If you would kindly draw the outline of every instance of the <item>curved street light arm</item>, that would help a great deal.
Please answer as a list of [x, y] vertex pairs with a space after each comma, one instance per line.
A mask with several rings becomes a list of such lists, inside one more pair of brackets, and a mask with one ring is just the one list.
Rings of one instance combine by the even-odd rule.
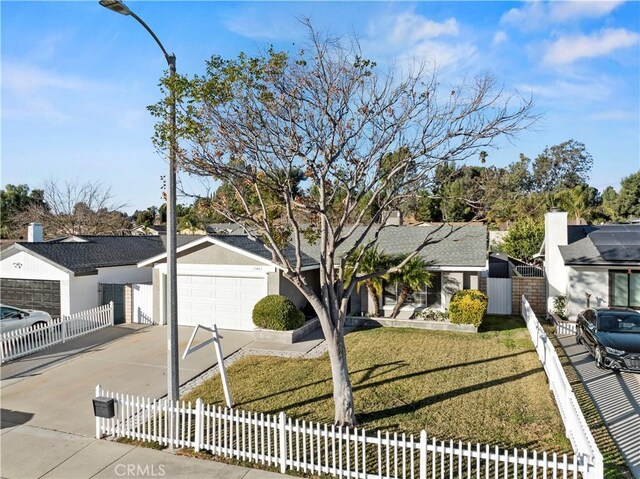
[[129, 10], [129, 14], [141, 24], [148, 32], [153, 38], [162, 51], [169, 66], [175, 73], [175, 69], [176, 59], [175, 54], [169, 54], [166, 50], [163, 45], [155, 34], [152, 30], [140, 17], [136, 15], [133, 11]]

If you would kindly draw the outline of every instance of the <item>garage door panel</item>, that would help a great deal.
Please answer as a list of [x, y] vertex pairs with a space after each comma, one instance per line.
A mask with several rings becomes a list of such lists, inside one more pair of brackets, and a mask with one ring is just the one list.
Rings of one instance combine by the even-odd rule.
[[4, 278], [0, 278], [1, 301], [5, 304], [25, 309], [35, 309], [47, 311], [54, 317], [60, 317], [60, 282], [56, 280], [37, 280]]
[[266, 278], [250, 278], [219, 276], [178, 276], [178, 316], [179, 324], [190, 325], [204, 324], [205, 325], [214, 323], [220, 328], [231, 329], [250, 330], [254, 328], [251, 316], [255, 303], [266, 295]]

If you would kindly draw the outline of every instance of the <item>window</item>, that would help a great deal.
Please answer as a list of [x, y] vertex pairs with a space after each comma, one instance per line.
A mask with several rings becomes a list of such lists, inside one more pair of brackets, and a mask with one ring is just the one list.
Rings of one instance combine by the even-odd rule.
[[4, 306], [0, 308], [0, 319], [9, 319], [14, 318], [19, 316], [19, 310], [12, 308]]
[[[441, 304], [442, 276], [440, 272], [434, 272], [432, 279], [432, 286], [423, 288], [422, 290], [416, 291], [409, 295], [404, 304], [405, 305], [419, 307], [439, 308]], [[402, 287], [402, 283], [386, 283], [383, 293], [383, 301], [385, 306], [392, 306], [396, 304], [399, 295]]]
[[640, 271], [609, 271], [609, 289], [610, 303], [612, 306], [627, 307], [638, 309], [640, 308]]

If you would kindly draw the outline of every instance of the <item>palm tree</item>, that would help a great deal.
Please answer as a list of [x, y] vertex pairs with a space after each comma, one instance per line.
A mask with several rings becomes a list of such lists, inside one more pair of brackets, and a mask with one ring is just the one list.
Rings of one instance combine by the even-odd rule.
[[[401, 289], [391, 316], [393, 318], [397, 317], [401, 308], [406, 301], [410, 294], [427, 286], [432, 286], [432, 274], [426, 270], [427, 264], [421, 257], [415, 256], [404, 265], [401, 270], [393, 275], [393, 282], [401, 284]], [[402, 257], [397, 259], [400, 263], [403, 259]]]
[[[360, 261], [357, 274], [362, 275], [374, 274], [387, 268], [390, 258], [385, 254], [378, 251], [376, 245], [366, 250]], [[388, 279], [388, 275], [379, 275], [359, 282], [356, 286], [359, 292], [363, 285], [367, 288], [368, 294], [373, 304], [373, 314], [376, 318], [380, 316], [380, 298], [382, 294], [384, 286], [384, 280]], [[354, 272], [355, 262], [362, 252], [362, 248], [358, 248], [347, 261], [346, 276], [347, 281], [349, 281]]]

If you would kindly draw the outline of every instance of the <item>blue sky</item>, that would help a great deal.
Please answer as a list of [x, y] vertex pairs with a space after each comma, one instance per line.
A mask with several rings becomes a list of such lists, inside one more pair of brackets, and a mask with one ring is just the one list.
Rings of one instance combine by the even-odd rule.
[[[336, 35], [358, 35], [365, 55], [383, 65], [412, 58], [427, 58], [438, 63], [442, 81], [450, 81], [491, 71], [506, 89], [534, 95], [537, 112], [544, 115], [533, 131], [522, 133], [513, 143], [503, 142], [498, 150], [489, 152], [489, 164], [503, 166], [517, 159], [520, 152], [532, 158], [549, 146], [571, 138], [584, 143], [595, 159], [590, 183], [601, 190], [610, 184], [618, 190], [621, 177], [640, 171], [640, 2], [575, 2], [482, 2], [165, 2], [139, 1], [126, 3], [152, 27], [167, 49], [175, 53], [180, 73], [201, 73], [205, 60], [215, 53], [230, 58], [242, 51], [252, 54], [273, 45], [277, 49], [299, 48], [306, 36], [297, 18], [309, 17], [318, 29]], [[35, 189], [51, 179], [82, 182], [98, 180], [112, 189], [115, 204], [127, 204], [127, 212], [161, 204], [162, 177], [168, 167], [151, 143], [154, 122], [145, 108], [161, 98], [157, 83], [167, 64], [151, 37], [132, 19], [108, 11], [95, 2], [1, 2], [2, 129], [2, 185], [25, 183]], [[185, 189], [192, 193], [205, 192], [202, 182], [183, 177]]]

